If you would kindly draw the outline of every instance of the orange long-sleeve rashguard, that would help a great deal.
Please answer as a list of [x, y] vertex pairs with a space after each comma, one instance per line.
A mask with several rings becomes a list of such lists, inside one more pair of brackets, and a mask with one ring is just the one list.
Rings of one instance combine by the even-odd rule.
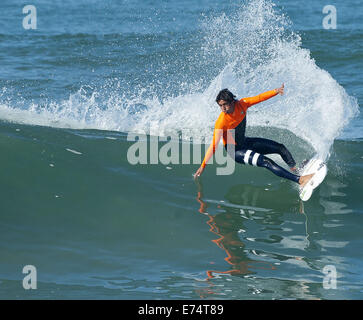
[[215, 151], [218, 146], [221, 136], [223, 139], [223, 144], [226, 145], [227, 143], [231, 144], [237, 144], [233, 136], [230, 131], [238, 126], [245, 120], [246, 116], [247, 109], [253, 105], [264, 101], [278, 94], [277, 90], [270, 90], [259, 95], [252, 97], [243, 98], [240, 100], [235, 101], [235, 107], [233, 113], [229, 114], [222, 112], [219, 116], [215, 124], [213, 135], [213, 139], [207, 151], [204, 159], [201, 165], [204, 169], [208, 162], [215, 152]]

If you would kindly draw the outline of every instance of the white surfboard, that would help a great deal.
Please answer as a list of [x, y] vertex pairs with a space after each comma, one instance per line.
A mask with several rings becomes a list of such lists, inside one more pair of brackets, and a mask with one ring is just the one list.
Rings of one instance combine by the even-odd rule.
[[301, 174], [302, 176], [310, 174], [315, 173], [314, 175], [303, 188], [300, 188], [299, 194], [301, 201], [305, 201], [309, 200], [312, 194], [314, 189], [318, 187], [323, 181], [327, 173], [327, 167], [324, 161], [320, 159], [315, 157], [316, 158], [313, 158], [307, 163], [303, 169]]

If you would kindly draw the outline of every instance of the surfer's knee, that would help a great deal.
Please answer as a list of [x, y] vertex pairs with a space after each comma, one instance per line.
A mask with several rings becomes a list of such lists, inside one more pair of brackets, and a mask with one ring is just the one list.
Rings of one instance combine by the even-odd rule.
[[286, 147], [284, 144], [282, 144], [278, 143], [279, 153], [284, 161], [287, 163], [290, 168], [294, 168], [296, 165], [296, 163], [292, 156], [290, 152]]
[[279, 153], [286, 154], [284, 153], [288, 152], [288, 150], [284, 144], [278, 143], [277, 142], [278, 150], [281, 152]]

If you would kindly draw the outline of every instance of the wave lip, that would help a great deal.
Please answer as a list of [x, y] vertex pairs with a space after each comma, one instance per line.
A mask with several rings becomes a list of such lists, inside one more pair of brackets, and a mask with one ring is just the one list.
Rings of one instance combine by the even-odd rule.
[[301, 47], [301, 37], [291, 30], [292, 23], [284, 14], [279, 12], [271, 1], [261, 0], [249, 1], [232, 15], [228, 16], [224, 14], [205, 23], [207, 31], [206, 53], [210, 58], [221, 56], [227, 66], [215, 80], [213, 87], [230, 87], [239, 97], [252, 96], [285, 83], [286, 96], [272, 99], [251, 109], [249, 115], [249, 126], [269, 126], [278, 128], [287, 129], [308, 142], [322, 158], [326, 158], [335, 138], [339, 136], [344, 128], [358, 113], [358, 104], [356, 99], [349, 96], [344, 89], [328, 72], [318, 67], [311, 56], [310, 51]]
[[[342, 86], [326, 71], [317, 66], [309, 51], [301, 47], [301, 37], [292, 30], [292, 21], [269, 0], [251, 0], [236, 6], [231, 14], [221, 13], [217, 16], [204, 17], [200, 24], [201, 32], [195, 37], [200, 38], [199, 47], [189, 50], [187, 60], [177, 52], [173, 52], [173, 59], [160, 54], [156, 57], [163, 66], [152, 78], [154, 82], [148, 83], [140, 82], [133, 92], [115, 78], [116, 85], [101, 84], [90, 89], [85, 85], [64, 100], [49, 99], [44, 103], [31, 102], [19, 109], [16, 101], [0, 101], [0, 119], [28, 124], [81, 129], [94, 129], [127, 132], [145, 132], [160, 136], [181, 131], [192, 131], [202, 139], [211, 140], [214, 123], [218, 116], [219, 110], [215, 103], [215, 97], [219, 90], [228, 87], [239, 98], [256, 95], [285, 83], [286, 94], [282, 97], [279, 96], [251, 108], [248, 117], [249, 127], [274, 127], [288, 130], [311, 145], [322, 158], [327, 159], [334, 140], [339, 136], [347, 125], [359, 112], [357, 100], [349, 96]], [[185, 65], [180, 72], [187, 73], [183, 78], [189, 79], [201, 78], [200, 82], [192, 80], [180, 83], [175, 79], [175, 85], [170, 85], [170, 79], [163, 77], [169, 71], [181, 65]], [[173, 94], [162, 91], [163, 87], [174, 88]], [[168, 50], [173, 50], [172, 44]], [[195, 75], [195, 70], [201, 73]], [[156, 59], [150, 55], [149, 59]]]

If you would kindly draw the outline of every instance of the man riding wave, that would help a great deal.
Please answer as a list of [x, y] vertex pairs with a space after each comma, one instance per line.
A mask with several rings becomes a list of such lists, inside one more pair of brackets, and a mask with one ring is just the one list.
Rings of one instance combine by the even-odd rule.
[[[246, 115], [248, 108], [253, 105], [274, 97], [278, 94], [284, 95], [284, 84], [279, 88], [265, 92], [257, 96], [244, 98], [236, 100], [234, 95], [227, 89], [221, 90], [217, 96], [216, 101], [222, 111], [215, 124], [212, 142], [207, 151], [204, 159], [200, 167], [194, 175], [195, 178], [200, 176], [203, 172], [207, 163], [213, 155], [219, 143], [221, 138], [226, 149], [230, 156], [237, 162], [243, 164], [248, 164], [266, 168], [278, 176], [288, 179], [297, 183], [302, 187], [312, 178], [313, 174], [302, 176], [296, 175], [296, 163], [291, 154], [285, 146], [272, 140], [261, 138], [253, 138], [245, 136], [246, 124]], [[270, 154], [279, 154], [294, 173], [289, 172], [267, 157], [265, 157]]]

